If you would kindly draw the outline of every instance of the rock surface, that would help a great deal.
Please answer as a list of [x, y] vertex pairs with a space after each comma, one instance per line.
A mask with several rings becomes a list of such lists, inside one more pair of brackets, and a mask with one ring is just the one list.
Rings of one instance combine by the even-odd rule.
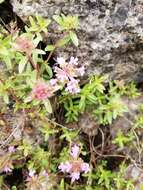
[[80, 27], [78, 31], [78, 36], [80, 40], [80, 46], [77, 48], [71, 46], [57, 53], [61, 55], [67, 57], [72, 54], [78, 57], [81, 64], [87, 65], [87, 74], [94, 73], [103, 74], [108, 73], [110, 79], [124, 79], [128, 81], [135, 80], [139, 82], [143, 82], [143, 73], [142, 75], [143, 63], [143, 0], [23, 0], [22, 2], [17, 0], [10, 0], [13, 6], [13, 10], [22, 18], [38, 13], [46, 18], [48, 18], [55, 14], [61, 14], [59, 13], [78, 15], [80, 20]]

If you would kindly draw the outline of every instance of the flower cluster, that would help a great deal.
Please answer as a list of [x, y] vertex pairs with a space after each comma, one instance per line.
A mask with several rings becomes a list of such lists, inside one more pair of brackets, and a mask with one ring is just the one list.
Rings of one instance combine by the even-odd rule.
[[9, 159], [5, 162], [7, 163], [4, 163], [3, 170], [2, 168], [3, 172], [8, 173], [12, 172], [13, 168], [14, 168], [12, 162], [13, 161]]
[[49, 98], [53, 96], [55, 91], [57, 91], [59, 89], [57, 84], [55, 80], [54, 82], [54, 79], [52, 79], [47, 83], [46, 83], [43, 81], [38, 81], [34, 86], [32, 90], [32, 94], [31, 97], [32, 99], [43, 100], [47, 98]]
[[15, 153], [16, 152], [16, 148], [13, 146], [9, 146], [8, 148], [8, 152], [11, 153]]
[[29, 175], [26, 181], [27, 181], [27, 190], [43, 190], [47, 189], [47, 188], [49, 185], [49, 175], [45, 170], [40, 172], [39, 174], [35, 174], [37, 173], [33, 170], [30, 170], [29, 173]]
[[73, 57], [71, 57], [69, 63], [65, 61], [65, 59], [61, 57], [58, 57], [57, 60], [56, 66], [54, 67], [54, 71], [56, 74], [56, 78], [49, 81], [47, 83], [43, 81], [37, 81], [37, 82], [33, 87], [30, 101], [32, 99], [44, 100], [53, 96], [55, 91], [59, 90], [60, 87], [66, 85], [66, 86], [65, 90], [70, 93], [73, 94], [79, 93], [80, 92], [79, 83], [79, 79], [76, 78], [79, 76], [83, 76], [85, 71], [84, 68], [84, 66], [80, 67], [76, 67], [78, 66], [78, 59]]
[[56, 61], [57, 61], [56, 66], [54, 68], [54, 72], [56, 73], [56, 77], [59, 83], [63, 84], [61, 85], [66, 85], [66, 91], [72, 94], [75, 94], [80, 92], [79, 84], [79, 80], [76, 78], [79, 76], [83, 76], [85, 72], [84, 66], [80, 67], [78, 67], [78, 58], [71, 57], [69, 62], [65, 62], [67, 61], [62, 57], [58, 57]]
[[16, 152], [16, 148], [13, 146], [9, 146], [7, 150], [8, 150], [6, 154], [5, 155], [4, 160], [5, 160], [2, 171], [6, 173], [8, 173], [12, 172], [13, 168], [14, 168], [12, 162], [11, 155]]
[[89, 164], [84, 162], [79, 156], [80, 152], [80, 149], [78, 145], [74, 145], [71, 150], [70, 155], [71, 159], [70, 160], [65, 162], [66, 163], [61, 163], [58, 168], [63, 172], [65, 173], [65, 172], [70, 174], [71, 182], [73, 183], [74, 181], [79, 179], [80, 178], [80, 174], [81, 172], [88, 173], [90, 171]]
[[31, 39], [26, 36], [21, 36], [17, 38], [14, 45], [13, 46], [16, 50], [20, 52], [25, 53], [28, 55], [30, 55], [34, 49], [35, 47]]

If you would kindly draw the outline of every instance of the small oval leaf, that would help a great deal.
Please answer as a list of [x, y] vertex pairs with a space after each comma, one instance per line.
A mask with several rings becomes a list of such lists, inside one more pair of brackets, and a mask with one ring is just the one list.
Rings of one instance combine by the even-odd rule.
[[70, 37], [72, 41], [75, 46], [78, 46], [79, 44], [77, 36], [74, 32], [70, 31]]

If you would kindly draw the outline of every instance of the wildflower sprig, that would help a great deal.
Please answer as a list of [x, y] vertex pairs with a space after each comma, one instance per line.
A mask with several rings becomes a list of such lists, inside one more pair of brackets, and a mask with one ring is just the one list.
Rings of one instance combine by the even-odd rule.
[[66, 86], [65, 91], [66, 91], [72, 94], [75, 94], [80, 92], [79, 81], [77, 78], [79, 76], [83, 76], [85, 72], [84, 66], [80, 67], [78, 67], [78, 59], [73, 57], [71, 57], [69, 62], [67, 62], [64, 58], [60, 57], [57, 58], [57, 63], [55, 67], [54, 66], [54, 71], [56, 75], [57, 81], [63, 85], [64, 83]]
[[29, 173], [29, 175], [26, 180], [27, 184], [26, 182], [27, 188], [25, 189], [30, 190], [34, 190], [32, 189], [39, 190], [43, 190], [50, 186], [49, 179], [49, 175], [45, 170], [40, 172], [39, 174], [35, 174], [37, 173], [33, 170], [30, 170]]
[[[25, 28], [26, 31], [23, 33], [16, 32], [9, 37], [5, 37], [3, 33], [0, 39], [1, 43], [0, 47], [1, 51], [0, 55], [0, 59], [5, 62], [8, 72], [11, 72], [11, 75], [15, 75], [14, 79], [10, 77], [9, 83], [10, 89], [7, 90], [7, 80], [0, 84], [3, 88], [1, 95], [4, 99], [7, 104], [9, 100], [9, 96], [14, 96], [15, 90], [19, 91], [15, 97], [19, 101], [16, 101], [15, 107], [17, 107], [17, 104], [26, 103], [31, 103], [35, 105], [44, 105], [48, 113], [52, 113], [52, 107], [49, 98], [53, 97], [58, 90], [65, 88], [68, 93], [77, 93], [80, 91], [79, 84], [79, 80], [77, 77], [84, 74], [84, 67], [77, 67], [73, 64], [77, 62], [77, 58], [71, 57], [70, 62], [64, 61], [66, 65], [60, 65], [59, 61], [65, 58], [57, 58], [55, 65], [53, 69], [54, 73], [53, 72], [51, 67], [48, 64], [53, 52], [56, 47], [60, 47], [66, 45], [69, 41], [70, 37], [69, 33], [73, 31], [72, 30], [77, 28], [78, 22], [76, 22], [76, 27], [74, 21], [78, 19], [73, 16], [67, 16], [62, 15], [64, 26], [67, 22], [67, 27], [64, 28], [69, 32], [65, 36], [57, 41], [56, 46], [52, 44], [48, 44], [45, 50], [40, 49], [39, 43], [43, 40], [43, 33], [47, 34], [49, 26], [53, 20], [45, 19], [37, 15], [34, 17], [29, 17], [29, 24]], [[50, 49], [47, 47], [51, 47], [55, 46], [54, 48], [45, 61], [42, 57]], [[66, 81], [61, 80], [62, 77], [65, 78], [67, 77]], [[56, 77], [57, 78], [52, 78], [55, 73]], [[31, 93], [29, 92], [31, 88]]]
[[109, 91], [108, 95], [105, 91], [104, 82], [106, 80], [106, 76], [102, 77], [98, 76], [92, 76], [89, 81], [89, 82], [85, 84], [79, 93], [75, 96], [70, 97], [66, 94], [61, 95], [61, 103], [63, 103], [66, 111], [65, 117], [67, 118], [66, 122], [78, 121], [79, 114], [89, 110], [92, 112], [93, 118], [99, 123], [104, 125], [113, 123], [112, 122], [114, 118], [115, 120], [118, 116], [122, 116], [124, 112], [128, 112], [127, 106], [123, 103], [123, 101], [121, 97], [122, 94], [116, 92], [112, 92], [112, 86], [110, 90], [109, 88]]
[[58, 168], [62, 171], [61, 172], [69, 173], [71, 175], [69, 176], [71, 179], [71, 183], [73, 183], [75, 181], [80, 179], [80, 174], [81, 172], [88, 173], [90, 170], [89, 164], [83, 161], [79, 156], [80, 152], [80, 147], [76, 144], [72, 146], [70, 154], [70, 159], [65, 162], [60, 164]]

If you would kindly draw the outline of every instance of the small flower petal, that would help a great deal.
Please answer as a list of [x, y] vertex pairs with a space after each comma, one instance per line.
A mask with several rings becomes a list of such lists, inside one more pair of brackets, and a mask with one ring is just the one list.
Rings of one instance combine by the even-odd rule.
[[5, 166], [3, 170], [3, 171], [7, 173], [12, 172], [12, 170], [9, 166]]
[[44, 172], [43, 170], [41, 174], [46, 177], [49, 177], [48, 171], [47, 173], [44, 169]]
[[10, 146], [8, 149], [9, 153], [14, 153], [16, 150], [14, 146]]
[[77, 158], [79, 155], [80, 150], [79, 146], [75, 144], [72, 148], [71, 153], [70, 153], [73, 158], [76, 159], [77, 159]]
[[90, 168], [88, 163], [82, 163], [81, 168], [82, 172], [87, 173], [90, 171]]
[[72, 166], [68, 161], [65, 163], [61, 163], [58, 168], [63, 172], [68, 172], [66, 173], [70, 172], [70, 171], [72, 167]]
[[64, 83], [68, 81], [69, 80], [68, 77], [67, 73], [63, 70], [58, 67], [55, 67], [54, 70], [56, 74], [57, 79], [62, 83]]
[[78, 65], [78, 58], [71, 57], [69, 63], [69, 64], [74, 65]]
[[57, 79], [52, 79], [48, 82], [53, 86], [57, 85]]
[[36, 172], [35, 170], [29, 170], [29, 176], [32, 177], [33, 177]]
[[62, 57], [57, 57], [57, 60], [56, 60], [60, 67], [61, 67], [65, 66], [66, 62], [64, 58]]
[[78, 83], [80, 81], [73, 78], [67, 83], [67, 86], [65, 90], [72, 94], [76, 94], [80, 92], [80, 89]]
[[83, 66], [79, 68], [77, 68], [77, 71], [78, 75], [83, 76], [85, 73], [85, 67]]
[[79, 180], [80, 176], [80, 172], [72, 172], [70, 176], [71, 178], [72, 184], [75, 180]]

